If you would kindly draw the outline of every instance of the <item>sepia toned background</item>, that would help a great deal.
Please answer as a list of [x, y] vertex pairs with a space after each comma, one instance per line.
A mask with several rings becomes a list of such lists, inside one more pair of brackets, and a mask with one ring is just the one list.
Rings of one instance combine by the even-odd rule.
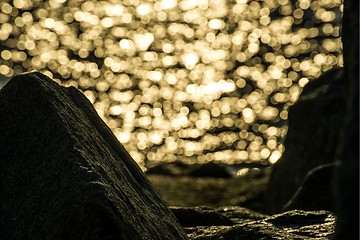
[[0, 81], [0, 87], [10, 76], [37, 69], [67, 86], [71, 85], [80, 89], [94, 105], [98, 113], [113, 131], [116, 136], [143, 170], [160, 162], [181, 161], [187, 163], [203, 163], [212, 161], [226, 163], [259, 162], [265, 165], [275, 163], [281, 156], [284, 150], [283, 142], [287, 129], [287, 110], [298, 98], [302, 88], [328, 70], [343, 65], [341, 50], [340, 25], [342, 14], [341, 0], [270, 0], [262, 1], [234, 0], [165, 0], [159, 1], [119, 0], [96, 1], [76, 0], [16, 0], [12, 1], [4, 0], [0, 2]]

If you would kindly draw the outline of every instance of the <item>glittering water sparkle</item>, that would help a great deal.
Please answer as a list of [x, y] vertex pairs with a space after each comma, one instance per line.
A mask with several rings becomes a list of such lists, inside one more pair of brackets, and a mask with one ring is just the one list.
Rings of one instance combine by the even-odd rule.
[[243, 0], [230, 1], [220, 0], [166, 0], [158, 1], [124, 0], [93, 1], [85, 0], [12, 0], [0, 2], [0, 76], [7, 77], [30, 70], [39, 70], [65, 85], [72, 85], [79, 88], [94, 105], [99, 114], [141, 167], [155, 162], [180, 160], [188, 163], [215, 161], [230, 163], [249, 161], [277, 162], [284, 150], [282, 142], [286, 134], [287, 108], [296, 101], [305, 85], [331, 68], [342, 65], [340, 26], [342, 7], [340, 0], [302, 0], [298, 1], [282, 0], [253, 1]]

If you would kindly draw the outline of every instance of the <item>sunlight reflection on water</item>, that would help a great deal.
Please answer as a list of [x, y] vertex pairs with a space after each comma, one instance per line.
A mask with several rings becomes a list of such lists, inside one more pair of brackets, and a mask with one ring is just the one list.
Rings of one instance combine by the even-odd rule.
[[110, 1], [68, 0], [33, 1], [27, 0], [7, 1], [0, 2], [0, 42], [0, 75], [9, 77], [22, 72], [33, 70], [41, 71], [66, 85], [78, 87], [94, 105], [100, 115], [140, 166], [156, 162], [181, 160], [189, 163], [214, 161], [232, 163], [247, 161], [277, 162], [284, 150], [282, 142], [287, 130], [286, 124], [288, 107], [297, 100], [302, 89], [308, 82], [335, 66], [342, 66], [340, 32], [341, 0], [294, 1], [286, 0], [252, 1], [199, 0], [167, 1], [114, 0]]

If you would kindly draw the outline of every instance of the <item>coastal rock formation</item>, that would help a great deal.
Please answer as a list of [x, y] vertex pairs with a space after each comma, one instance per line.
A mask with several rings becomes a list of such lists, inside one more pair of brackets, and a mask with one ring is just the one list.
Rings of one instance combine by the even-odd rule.
[[[184, 227], [190, 239], [197, 240], [216, 240], [220, 239], [225, 240], [245, 239], [249, 240], [268, 239], [302, 239], [306, 240], [315, 239], [330, 239], [334, 236], [335, 222], [335, 216], [331, 212], [325, 211], [308, 211], [294, 210], [271, 216], [264, 215], [241, 207], [224, 207], [213, 209], [196, 207], [198, 208], [176, 208], [175, 214], [179, 219], [179, 221], [185, 223]], [[187, 221], [188, 217], [187, 213], [193, 212], [197, 212], [192, 219], [193, 225], [189, 226]], [[204, 216], [208, 217], [204, 225]], [[213, 219], [213, 224], [210, 223]]]
[[[39, 73], [30, 73], [14, 77], [0, 92], [0, 146], [0, 223], [2, 227], [0, 239], [189, 239], [205, 240], [264, 239], [315, 239], [330, 238], [334, 235], [335, 217], [331, 212], [321, 210], [317, 211], [304, 211], [294, 210], [270, 216], [237, 206], [219, 207], [167, 207], [163, 201], [153, 190], [139, 168], [108, 128], [102, 121], [88, 100], [77, 89], [61, 87], [50, 79]], [[231, 181], [238, 186], [238, 179], [198, 177], [204, 181]], [[192, 176], [192, 186], [198, 184]], [[250, 183], [251, 178], [242, 181]]]
[[188, 239], [174, 216], [162, 200], [153, 190], [139, 168], [98, 115], [86, 97], [73, 87], [68, 88], [62, 87], [43, 74], [34, 72], [13, 77], [0, 91], [0, 221], [1, 228], [0, 239]]
[[[341, 69], [331, 69], [320, 77], [306, 85], [297, 103], [289, 109], [289, 129], [285, 141], [285, 151], [283, 156], [273, 167], [265, 199], [267, 213], [274, 213], [281, 212], [286, 204], [301, 186], [304, 181], [305, 176], [312, 170], [320, 166], [334, 163], [336, 150], [339, 143], [341, 129], [346, 108], [345, 105], [345, 91]], [[331, 175], [329, 178], [321, 180], [321, 184], [325, 184], [328, 186], [311, 185], [307, 185], [310, 189], [302, 189], [305, 191], [314, 193], [311, 198], [301, 200], [297, 202], [308, 201], [308, 206], [312, 206], [312, 210], [324, 209], [326, 205], [329, 210], [333, 210], [335, 206], [328, 206], [328, 199], [321, 201], [323, 193], [320, 189], [332, 189], [332, 184]], [[304, 206], [296, 206], [294, 201], [292, 208], [300, 208]], [[326, 192], [327, 196], [331, 196], [332, 192]]]
[[[289, 130], [285, 145], [286, 150], [284, 156], [274, 167], [271, 177], [266, 199], [268, 213], [277, 212], [284, 208], [284, 203], [288, 201], [285, 208], [330, 208], [335, 211], [337, 218], [336, 234], [335, 239], [359, 239], [359, 1], [353, 0], [344, 0], [344, 14], [342, 20], [342, 39], [344, 66], [343, 70], [333, 69], [306, 86], [298, 103], [289, 110]], [[332, 197], [330, 191], [334, 192]]]
[[207, 207], [170, 207], [170, 208], [179, 221], [182, 226], [185, 227], [208, 226], [230, 226], [236, 224], [232, 220], [214, 209]]
[[359, 156], [359, 1], [355, 0], [344, 0], [344, 9], [342, 33], [344, 64], [344, 84], [346, 87], [346, 113], [342, 131], [342, 135], [339, 146], [337, 150], [336, 158], [339, 163], [338, 169], [336, 173], [336, 215], [338, 219], [336, 229], [336, 239], [359, 239]]
[[319, 166], [309, 171], [307, 175], [304, 177], [304, 181], [291, 198], [284, 206], [282, 210], [285, 211], [296, 209], [309, 210], [326, 210], [333, 211], [335, 203], [334, 194], [334, 187], [332, 183], [334, 182], [334, 174], [336, 166], [333, 162], [332, 164], [328, 164]]

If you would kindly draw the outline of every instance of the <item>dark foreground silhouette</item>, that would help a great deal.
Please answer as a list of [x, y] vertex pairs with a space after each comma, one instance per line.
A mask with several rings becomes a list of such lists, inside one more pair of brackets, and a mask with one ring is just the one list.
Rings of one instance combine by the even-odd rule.
[[336, 217], [331, 212], [323, 211], [300, 211], [296, 210], [271, 216], [265, 215], [240, 207], [198, 208], [184, 207], [168, 208], [158, 194], [154, 192], [148, 181], [138, 167], [98, 115], [88, 100], [76, 88], [63, 88], [41, 73], [30, 73], [14, 77], [0, 92], [0, 180], [0, 222], [1, 228], [0, 239], [188, 239], [308, 239], [333, 236]]
[[97, 114], [89, 101], [76, 88], [63, 88], [41, 73], [30, 73], [14, 77], [0, 92], [0, 207], [0, 239], [186, 239], [186, 235], [172, 213], [154, 191], [138, 167]]

